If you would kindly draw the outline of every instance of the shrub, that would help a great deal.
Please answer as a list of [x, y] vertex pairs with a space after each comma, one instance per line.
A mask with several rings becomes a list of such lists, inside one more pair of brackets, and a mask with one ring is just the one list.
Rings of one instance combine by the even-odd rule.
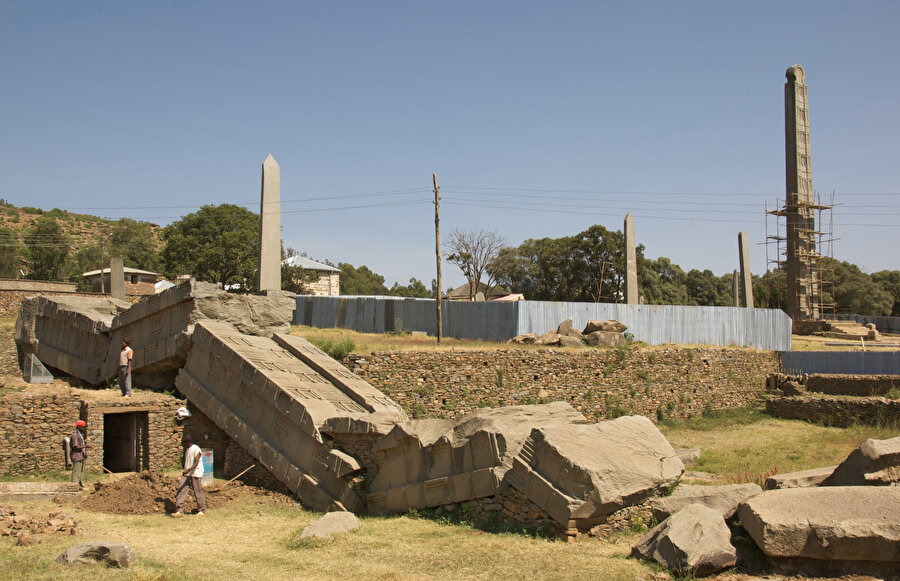
[[341, 361], [355, 349], [355, 344], [351, 339], [346, 339], [339, 341], [334, 341], [327, 339], [314, 339], [310, 341], [317, 347], [336, 360]]

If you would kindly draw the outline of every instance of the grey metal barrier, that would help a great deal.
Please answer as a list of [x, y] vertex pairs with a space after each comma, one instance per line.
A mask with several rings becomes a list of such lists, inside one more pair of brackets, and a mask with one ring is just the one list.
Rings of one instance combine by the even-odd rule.
[[900, 375], [900, 352], [877, 352], [873, 351], [841, 352], [834, 351], [820, 352], [808, 352], [797, 351], [781, 353], [782, 367], [785, 372], [801, 373], [846, 374], [877, 374]]
[[[625, 324], [636, 340], [655, 345], [667, 343], [744, 346], [767, 350], [786, 351], [790, 349], [791, 321], [783, 311], [772, 309], [749, 309], [729, 307], [700, 307], [535, 301], [501, 302], [466, 302], [444, 301], [442, 305], [443, 334], [447, 337], [503, 341], [524, 333], [543, 334], [555, 330], [560, 323], [571, 317], [576, 328], [583, 328], [589, 320], [615, 319]], [[418, 331], [436, 335], [437, 320], [434, 300], [367, 296], [320, 296], [298, 295], [294, 324], [325, 328], [348, 328], [363, 332], [379, 333], [405, 331]]]

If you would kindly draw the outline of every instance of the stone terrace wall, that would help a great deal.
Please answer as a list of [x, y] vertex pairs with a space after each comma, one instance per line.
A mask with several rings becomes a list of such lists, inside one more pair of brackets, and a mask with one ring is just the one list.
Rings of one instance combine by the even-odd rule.
[[856, 397], [852, 396], [832, 397], [788, 396], [790, 397], [770, 397], [766, 403], [766, 412], [778, 418], [797, 419], [822, 423], [836, 427], [847, 427], [857, 423], [871, 425], [900, 425], [900, 401], [877, 397]]
[[88, 423], [87, 432], [92, 448], [88, 453], [86, 469], [99, 471], [103, 462], [103, 415], [117, 411], [147, 413], [147, 431], [141, 434], [140, 451], [148, 454], [147, 463], [152, 471], [179, 465], [182, 451], [181, 442], [182, 426], [174, 421], [175, 410], [186, 402], [164, 394], [144, 395], [139, 399], [117, 399], [104, 400], [75, 389], [67, 389], [54, 393], [32, 393], [25, 391], [0, 391], [0, 475], [66, 470], [62, 445], [62, 439], [72, 433], [74, 420], [83, 419]]
[[20, 392], [0, 393], [0, 475], [52, 470], [65, 470], [65, 464], [62, 439], [72, 432], [74, 420], [79, 419], [81, 404], [80, 397], [71, 393], [66, 393], [39, 395]]
[[632, 414], [645, 415], [655, 421], [662, 417], [680, 419], [700, 415], [705, 410], [743, 406], [759, 399], [765, 390], [767, 376], [779, 369], [777, 353], [747, 349], [703, 348], [636, 349], [586, 350], [579, 351], [511, 349], [493, 351], [379, 352], [364, 356], [352, 355], [344, 360], [350, 369], [403, 406], [411, 416], [422, 418], [458, 418], [480, 407], [566, 401], [594, 421]]

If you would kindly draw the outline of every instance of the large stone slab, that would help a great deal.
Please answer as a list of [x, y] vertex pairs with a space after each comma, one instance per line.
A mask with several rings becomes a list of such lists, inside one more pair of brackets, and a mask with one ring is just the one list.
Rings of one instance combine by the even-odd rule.
[[35, 354], [42, 363], [95, 386], [106, 379], [105, 362], [109, 348], [109, 331], [113, 320], [120, 313], [131, 307], [130, 303], [106, 297], [100, 298], [57, 296], [37, 296], [23, 300], [16, 323], [15, 342], [23, 354]]
[[749, 499], [740, 505], [738, 512], [741, 523], [759, 547], [770, 557], [795, 557], [835, 561], [865, 561], [895, 563], [900, 564], [900, 487], [868, 487], [836, 487], [796, 488], [766, 491]]
[[382, 396], [381, 400], [353, 393], [351, 382], [337, 383], [321, 375], [270, 338], [245, 335], [230, 325], [206, 321], [196, 323], [191, 338], [193, 344], [184, 367], [179, 373], [176, 384], [179, 390], [244, 449], [298, 496], [305, 505], [317, 510], [349, 510], [356, 513], [364, 508], [350, 477], [362, 468], [357, 460], [325, 443], [319, 428], [331, 420], [342, 419], [350, 427], [358, 421], [370, 430], [389, 423], [384, 417], [368, 424], [365, 419], [373, 411], [392, 416], [394, 424], [401, 415], [399, 406]]
[[693, 504], [699, 504], [719, 511], [724, 519], [729, 519], [735, 514], [740, 503], [750, 497], [763, 492], [759, 485], [752, 483], [719, 486], [681, 485], [669, 497], [656, 498], [651, 501], [650, 506], [654, 516], [661, 521], [688, 505]]
[[882, 486], [900, 482], [900, 436], [885, 440], [868, 439], [849, 455], [845, 461], [838, 465], [830, 476], [822, 482], [820, 486], [858, 486], [871, 485]]
[[565, 402], [555, 402], [550, 404], [482, 409], [455, 422], [447, 420], [430, 420], [414, 421], [398, 425], [386, 436], [377, 442], [375, 449], [379, 472], [368, 487], [367, 501], [370, 514], [394, 513], [491, 496], [499, 492], [504, 475], [512, 465], [513, 459], [525, 443], [533, 427], [582, 422], [586, 421], [583, 415]]
[[816, 468], [803, 471], [773, 475], [766, 478], [765, 483], [765, 489], [769, 490], [789, 488], [804, 488], [818, 486], [835, 471], [836, 466], [830, 466], [828, 467]]
[[133, 369], [134, 384], [143, 387], [170, 387], [177, 370], [183, 366], [191, 346], [190, 340], [194, 324], [203, 320], [231, 324], [242, 334], [269, 337], [277, 332], [288, 333], [296, 304], [292, 294], [274, 291], [264, 296], [228, 293], [215, 284], [190, 280], [152, 296], [143, 299], [125, 312], [114, 318], [111, 324], [109, 350], [106, 357], [104, 372], [108, 377], [115, 374], [122, 339], [128, 337], [134, 350]]
[[543, 509], [562, 527], [582, 529], [604, 521], [606, 516], [623, 507], [639, 503], [647, 498], [658, 495], [677, 481], [683, 472], [684, 466], [669, 443], [650, 420], [642, 416], [627, 416], [611, 421], [588, 425], [554, 425], [533, 429], [506, 476], [507, 481]]
[[688, 504], [681, 508], [649, 532], [632, 550], [633, 556], [655, 561], [661, 565], [681, 575], [707, 575], [735, 565], [737, 560], [737, 551], [730, 541], [731, 532], [719, 510], [696, 504]]

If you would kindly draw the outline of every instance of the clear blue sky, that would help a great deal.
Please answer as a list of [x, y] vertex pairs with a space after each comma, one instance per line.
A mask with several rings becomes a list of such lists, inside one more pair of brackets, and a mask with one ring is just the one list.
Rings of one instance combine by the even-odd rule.
[[[783, 91], [786, 67], [803, 64], [809, 85], [814, 189], [825, 197], [835, 194], [834, 255], [871, 271], [900, 268], [896, 231], [900, 212], [900, 33], [900, 2], [296, 2], [37, 2], [0, 0], [0, 196], [11, 203], [166, 224], [206, 204], [239, 203], [258, 213], [261, 163], [270, 152], [281, 166], [283, 243], [318, 259], [368, 266], [392, 283], [415, 277], [428, 284], [435, 275], [432, 172], [441, 186], [441, 230], [444, 240], [453, 228], [496, 230], [513, 246], [528, 238], [571, 236], [595, 224], [618, 231], [628, 210], [635, 216], [637, 238], [651, 258], [665, 255], [685, 269], [710, 269], [719, 276], [737, 268], [737, 233], [749, 232], [752, 270], [765, 271], [766, 206], [774, 208], [785, 197]], [[444, 287], [464, 282], [457, 267], [444, 264]]]

